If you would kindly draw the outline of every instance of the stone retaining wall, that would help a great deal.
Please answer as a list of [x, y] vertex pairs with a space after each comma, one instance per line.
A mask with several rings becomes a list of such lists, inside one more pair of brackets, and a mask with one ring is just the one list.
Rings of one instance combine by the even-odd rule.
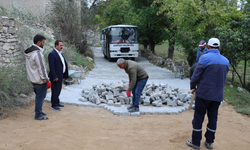
[[[39, 31], [44, 31], [44, 33], [54, 39], [53, 34], [53, 30], [48, 27], [44, 24], [37, 23], [32, 21], [25, 21], [21, 22], [21, 21], [10, 18], [4, 16], [0, 16], [0, 65], [2, 66], [14, 61], [16, 63], [24, 63], [24, 55], [23, 53], [26, 48], [31, 45], [33, 41], [32, 42], [33, 36], [38, 33], [36, 32]], [[27, 43], [20, 41], [19, 36], [19, 28], [23, 27], [25, 26], [30, 29], [37, 29], [31, 39], [22, 39], [24, 40], [28, 40], [28, 43]]]
[[[1, 18], [0, 16], [0, 65], [1, 65], [9, 63], [22, 54], [21, 49], [21, 45], [18, 39], [17, 31], [16, 22], [14, 19], [2, 16]], [[18, 59], [17, 60], [18, 62]]]
[[165, 59], [161, 57], [159, 57], [155, 55], [149, 50], [140, 50], [140, 56], [144, 57], [150, 61], [152, 63], [158, 66], [164, 66], [171, 70], [175, 73], [178, 73], [178, 71], [175, 66], [185, 66], [184, 72], [187, 72], [188, 73], [190, 68], [188, 64], [184, 61], [178, 61], [174, 62], [169, 58], [165, 58]]

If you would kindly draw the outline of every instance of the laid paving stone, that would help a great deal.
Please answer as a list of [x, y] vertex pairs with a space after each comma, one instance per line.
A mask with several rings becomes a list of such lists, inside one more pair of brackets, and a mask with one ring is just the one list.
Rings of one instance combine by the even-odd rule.
[[130, 113], [130, 116], [140, 116], [140, 112], [132, 112], [134, 113]]
[[86, 99], [81, 97], [82, 98], [77, 99], [80, 101], [85, 102], [89, 101]]

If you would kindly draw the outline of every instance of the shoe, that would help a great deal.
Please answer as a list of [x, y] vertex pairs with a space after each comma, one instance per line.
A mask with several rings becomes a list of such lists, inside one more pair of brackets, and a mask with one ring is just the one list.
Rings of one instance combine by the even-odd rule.
[[46, 113], [42, 112], [42, 115], [44, 116], [48, 115]]
[[59, 104], [58, 107], [64, 107], [64, 105]]
[[207, 149], [213, 149], [213, 143], [207, 143], [205, 140], [204, 145], [205, 145]]
[[43, 116], [39, 116], [41, 117], [35, 117], [35, 120], [48, 120], [50, 118]]
[[134, 107], [130, 109], [127, 111], [131, 113], [134, 112], [139, 112], [139, 108]]
[[135, 106], [132, 105], [128, 107], [127, 106], [127, 110], [129, 110], [133, 108]]
[[51, 109], [58, 111], [60, 111], [60, 109], [57, 105], [56, 107], [51, 107]]
[[199, 149], [200, 147], [193, 144], [192, 145], [192, 141], [188, 140], [186, 143], [186, 144], [194, 149]]

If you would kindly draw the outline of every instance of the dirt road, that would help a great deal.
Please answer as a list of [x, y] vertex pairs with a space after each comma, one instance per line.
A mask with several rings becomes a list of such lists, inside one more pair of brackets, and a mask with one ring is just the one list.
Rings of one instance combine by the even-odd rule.
[[[101, 108], [97, 108], [81, 107], [68, 105], [59, 112], [50, 109], [50, 103], [44, 103], [43, 110], [48, 114], [49, 120], [43, 121], [34, 120], [34, 100], [28, 107], [16, 110], [17, 117], [11, 114], [5, 119], [0, 121], [0, 142], [0, 150], [186, 150], [193, 149], [186, 146], [186, 140], [191, 139], [193, 110], [186, 111], [177, 115], [142, 115], [138, 117], [134, 116], [117, 116]], [[249, 150], [250, 142], [249, 136], [250, 134], [250, 118], [237, 113], [229, 104], [225, 103], [219, 108], [219, 115], [217, 131], [214, 146], [214, 150]], [[207, 121], [207, 117], [203, 125], [203, 134]], [[203, 143], [200, 149], [205, 150]], [[202, 142], [205, 142], [203, 137]]]

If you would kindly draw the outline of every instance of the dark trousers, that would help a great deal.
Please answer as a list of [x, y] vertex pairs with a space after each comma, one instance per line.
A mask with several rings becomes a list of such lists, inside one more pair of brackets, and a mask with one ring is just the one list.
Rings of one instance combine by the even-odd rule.
[[59, 97], [62, 87], [62, 81], [58, 80], [57, 82], [53, 82], [52, 80], [51, 85], [51, 93], [52, 91], [51, 97], [51, 101], [52, 107], [55, 107], [59, 105], [60, 103]]
[[206, 141], [209, 143], [213, 143], [215, 138], [215, 135], [217, 124], [218, 109], [219, 109], [220, 102], [207, 100], [196, 97], [195, 102], [195, 107], [194, 118], [192, 122], [193, 126], [192, 139], [192, 143], [195, 145], [200, 146], [200, 142], [202, 138], [202, 122], [203, 124], [205, 114], [207, 113], [208, 120], [207, 129], [205, 135]]
[[46, 96], [47, 90], [47, 86], [46, 82], [45, 84], [36, 84], [32, 83], [34, 89], [35, 95], [36, 93], [35, 102], [35, 118], [41, 117], [42, 115], [42, 108], [44, 101], [44, 100]]
[[133, 98], [132, 96], [133, 105], [134, 107], [139, 108], [139, 105], [141, 94], [147, 82], [148, 78], [146, 79], [144, 79], [136, 82], [136, 84], [132, 90]]

